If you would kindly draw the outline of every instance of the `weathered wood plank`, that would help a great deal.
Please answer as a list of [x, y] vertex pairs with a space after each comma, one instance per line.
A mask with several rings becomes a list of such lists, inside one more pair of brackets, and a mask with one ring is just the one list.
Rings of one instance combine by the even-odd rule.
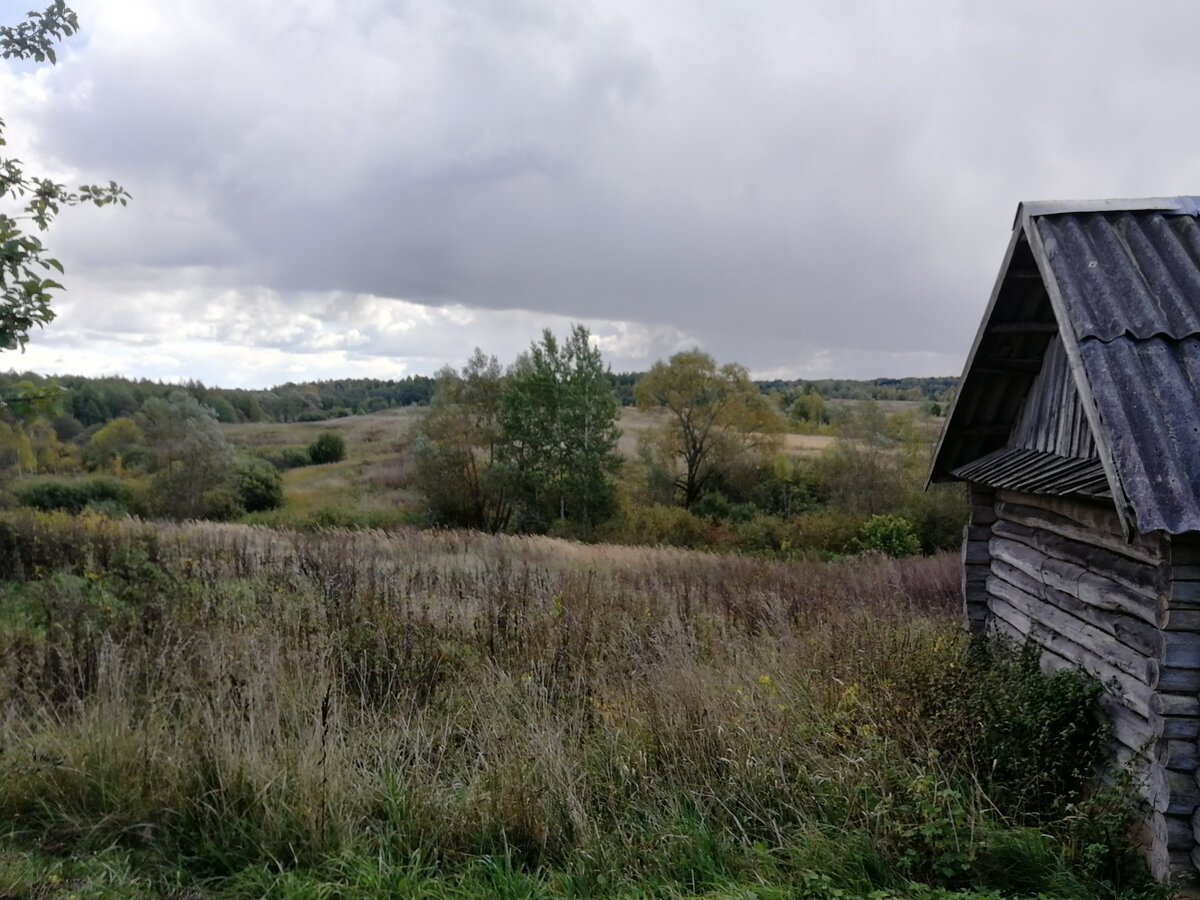
[[1195, 609], [1200, 607], [1200, 582], [1188, 581], [1172, 581], [1169, 586], [1168, 593], [1171, 605]]
[[[993, 545], [994, 558], [990, 569], [998, 576], [1028, 593], [1112, 635], [1123, 643], [1149, 658], [1159, 659], [1163, 651], [1164, 640], [1158, 628], [1142, 618], [1119, 614], [1082, 601], [1068, 592], [1057, 590], [1041, 583], [1037, 576], [1035, 566], [1028, 556], [1010, 553], [1011, 549], [1021, 545], [998, 538]], [[1131, 608], [1149, 614], [1149, 607], [1142, 608], [1121, 606], [1122, 611]], [[1111, 601], [1115, 595], [1110, 594], [1105, 597]]]
[[1154, 564], [1133, 560], [1087, 541], [1066, 538], [1049, 531], [1001, 520], [993, 528], [993, 535], [1010, 539], [1034, 548], [1051, 557], [1075, 564], [1087, 570], [1106, 577], [1127, 588], [1150, 599], [1155, 599], [1161, 594], [1166, 581], [1167, 566], [1161, 562]]
[[1158, 769], [1162, 779], [1156, 778], [1157, 788], [1150, 799], [1151, 807], [1154, 811], [1174, 816], [1191, 816], [1200, 804], [1200, 787], [1197, 783], [1193, 773], [1164, 769]]
[[1163, 645], [1162, 662], [1168, 666], [1175, 668], [1200, 669], [1200, 635], [1190, 632], [1171, 631], [1162, 633]]
[[1192, 609], [1165, 605], [1158, 610], [1158, 624], [1161, 629], [1172, 631], [1200, 631], [1200, 609]]
[[989, 628], [994, 628], [998, 635], [1023, 643], [1028, 637], [1032, 624], [1029, 617], [1018, 611], [1005, 601], [994, 597], [989, 600], [989, 609], [992, 614], [989, 624]]
[[1106, 695], [1101, 698], [1100, 704], [1112, 727], [1112, 737], [1116, 742], [1138, 754], [1148, 763], [1155, 761], [1153, 747], [1158, 743], [1163, 724], [1162, 717], [1152, 714], [1147, 718], [1123, 705], [1116, 696]]
[[1193, 692], [1200, 693], [1200, 669], [1179, 669], [1160, 665], [1158, 682], [1156, 686], [1159, 691], [1171, 693], [1182, 693]]
[[1190, 739], [1194, 740], [1200, 737], [1200, 719], [1185, 717], [1162, 717], [1161, 737], [1172, 739]]
[[1123, 589], [1111, 581], [1093, 573], [1087, 572], [1080, 577], [1076, 589], [1077, 595], [1082, 601], [1103, 609], [1124, 612], [1152, 624], [1156, 623], [1159, 611], [1157, 602]]
[[968, 542], [963, 545], [962, 559], [964, 565], [971, 565], [986, 564], [991, 560], [987, 542]]
[[1194, 740], [1164, 740], [1159, 743], [1158, 756], [1159, 764], [1169, 769], [1184, 770], [1194, 772], [1200, 765], [1200, 746]]
[[[1081, 666], [1080, 657], [1085, 656], [1078, 647], [1065, 646], [1067, 642], [1043, 626], [1031, 623], [1029, 639], [1036, 641], [1043, 649], [1042, 666], [1046, 671], [1057, 671], [1064, 668], [1078, 669], [1082, 668], [1105, 684], [1107, 690], [1115, 701], [1146, 719], [1155, 715], [1151, 709], [1151, 700], [1154, 693], [1153, 689], [1104, 661], [1089, 654], [1087, 660]], [[1165, 729], [1167, 720], [1163, 719]]]
[[968, 524], [965, 528], [965, 540], [970, 541], [981, 541], [985, 542], [991, 538], [991, 525], [975, 524]]
[[1162, 558], [1162, 550], [1157, 541], [1149, 542], [1140, 536], [1132, 543], [1127, 544], [1121, 536], [1091, 529], [1071, 519], [1053, 512], [1032, 506], [1027, 502], [1033, 495], [999, 492], [1003, 496], [1020, 499], [997, 499], [997, 514], [1002, 519], [1028, 526], [1044, 529], [1062, 537], [1102, 547], [1114, 553], [1155, 566]]
[[1027, 493], [1003, 489], [995, 491], [995, 501], [997, 508], [1003, 503], [1016, 504], [1055, 516], [1089, 532], [1100, 532], [1115, 536], [1124, 536], [1119, 520], [1110, 501]]
[[1112, 635], [1028, 593], [995, 574], [988, 582], [989, 594], [1002, 599], [1033, 621], [1041, 625], [1053, 634], [1057, 642], [1063, 642], [1078, 649], [1079, 657], [1076, 661], [1087, 668], [1096, 663], [1105, 663], [1140, 681], [1148, 687], [1152, 687], [1158, 673], [1158, 667], [1142, 653], [1122, 643]]
[[1173, 850], [1180, 849], [1190, 851], [1194, 843], [1194, 834], [1190, 815], [1167, 815], [1160, 813], [1151, 813], [1146, 820], [1146, 829], [1152, 836], [1156, 843]]
[[1150, 709], [1155, 713], [1164, 716], [1184, 716], [1200, 719], [1200, 698], [1195, 695], [1183, 694], [1155, 693]]

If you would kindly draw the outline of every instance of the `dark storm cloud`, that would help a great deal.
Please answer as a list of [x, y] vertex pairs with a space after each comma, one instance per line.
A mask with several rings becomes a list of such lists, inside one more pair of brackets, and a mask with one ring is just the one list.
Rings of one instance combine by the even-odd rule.
[[[355, 310], [361, 296], [653, 326], [763, 371], [854, 365], [853, 375], [916, 374], [876, 365], [922, 365], [950, 372], [966, 353], [1020, 199], [1200, 192], [1194, 129], [1178, 104], [1200, 72], [1190, 47], [1200, 9], [1181, 2], [1135, 9], [1118, 3], [664, 3], [312, 2], [304, 4], [85, 2], [78, 3], [89, 39], [63, 62], [21, 114], [38, 133], [37, 152], [65, 169], [126, 182], [137, 203], [102, 231], [73, 221], [62, 238], [94, 279], [110, 265], [162, 270], [164, 280], [205, 271], [228, 291], [274, 291], [259, 342], [304, 353], [304, 342], [290, 343], [289, 314], [318, 332], [340, 326], [305, 309], [316, 295], [330, 309]], [[356, 340], [371, 352], [410, 351], [366, 314]], [[259, 309], [254, 302], [212, 300], [212, 311]], [[216, 322], [209, 340], [233, 340]], [[157, 302], [177, 302], [164, 282]], [[462, 343], [487, 345], [486, 329]]]

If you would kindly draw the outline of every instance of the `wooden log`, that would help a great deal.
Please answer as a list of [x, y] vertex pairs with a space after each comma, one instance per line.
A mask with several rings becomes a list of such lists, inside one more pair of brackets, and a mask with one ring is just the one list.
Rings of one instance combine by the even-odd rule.
[[1150, 599], [1155, 599], [1161, 594], [1166, 578], [1167, 566], [1162, 562], [1153, 565], [1143, 562], [1135, 561], [1089, 542], [1065, 538], [1052, 532], [1020, 525], [1002, 520], [994, 526], [992, 534], [1025, 544], [1051, 557], [1071, 563], [1108, 578], [1125, 587]]
[[1066, 668], [1077, 670], [1081, 668], [1104, 683], [1107, 691], [1114, 701], [1148, 720], [1155, 715], [1151, 709], [1151, 701], [1154, 691], [1146, 685], [1103, 661], [1092, 658], [1080, 665], [1078, 648], [1064, 648], [1062, 640], [1051, 642], [1056, 636], [1032, 622], [1028, 639], [1036, 641], [1043, 649], [1042, 666], [1045, 671], [1056, 671]]
[[1162, 662], [1169, 667], [1196, 669], [1200, 668], [1200, 633], [1171, 631], [1162, 633], [1163, 645]]
[[1169, 739], [1190, 739], [1195, 740], [1200, 737], [1200, 719], [1189, 717], [1162, 717], [1161, 737]]
[[1160, 666], [1158, 681], [1156, 686], [1159, 691], [1178, 694], [1191, 692], [1200, 693], [1200, 669], [1182, 669]]
[[998, 635], [1022, 644], [1027, 640], [1031, 629], [1031, 623], [1028, 617], [1016, 610], [1010, 604], [993, 597], [988, 604], [992, 615], [989, 621], [989, 627]]
[[972, 541], [964, 544], [962, 557], [964, 565], [987, 564], [990, 560], [990, 555], [987, 542], [978, 542]]
[[1200, 807], [1199, 805], [1190, 818], [1190, 822], [1194, 834], [1200, 833]]
[[1077, 581], [1075, 594], [1083, 601], [1099, 608], [1125, 613], [1134, 616], [1152, 624], [1157, 624], [1159, 609], [1156, 601], [1123, 589], [1110, 580], [1086, 571]]
[[1076, 661], [1090, 670], [1096, 665], [1104, 664], [1117, 669], [1138, 680], [1148, 687], [1153, 687], [1159, 669], [1142, 653], [1122, 643], [1112, 635], [1034, 596], [994, 574], [988, 583], [988, 592], [994, 597], [999, 597], [1031, 620], [1043, 626], [1055, 636], [1053, 642], [1075, 648]]
[[1157, 754], [1159, 764], [1168, 769], [1195, 771], [1200, 765], [1200, 746], [1195, 740], [1164, 740], [1159, 742]]
[[1071, 594], [1041, 584], [1036, 575], [1029, 572], [1032, 567], [1030, 559], [1019, 554], [1010, 554], [1012, 548], [1021, 546], [999, 538], [993, 545], [994, 558], [991, 569], [995, 574], [1012, 584], [1054, 606], [1111, 634], [1119, 640], [1147, 657], [1157, 659], [1163, 652], [1163, 637], [1157, 627], [1141, 618], [1112, 613], [1080, 600]]
[[965, 540], [969, 541], [980, 541], [985, 542], [989, 540], [991, 536], [991, 526], [982, 524], [970, 524], [965, 527]]
[[1158, 737], [1162, 727], [1162, 718], [1154, 715], [1147, 718], [1121, 704], [1117, 698], [1107, 695], [1101, 699], [1101, 706], [1112, 727], [1112, 736], [1115, 741], [1141, 757], [1147, 763], [1155, 763], [1156, 756], [1152, 748], [1160, 741]]
[[1191, 816], [1200, 804], [1200, 787], [1197, 783], [1193, 773], [1164, 769], [1160, 769], [1161, 778], [1156, 778], [1156, 787], [1151, 798], [1151, 807], [1154, 811], [1173, 816]]
[[1172, 560], [1171, 574], [1174, 579], [1182, 581], [1200, 581], [1200, 565], [1191, 564], [1187, 565], [1177, 564], [1173, 555]]
[[1176, 606], [1193, 609], [1200, 608], [1200, 582], [1176, 580], [1170, 583], [1167, 593], [1172, 607]]
[[1200, 609], [1183, 608], [1164, 605], [1158, 611], [1158, 626], [1164, 630], [1175, 631], [1200, 631]]
[[[1153, 765], [1153, 760], [1148, 759], [1145, 753], [1145, 748], [1134, 749], [1118, 742], [1114, 742], [1110, 745], [1108, 762], [1111, 771], [1107, 770], [1101, 774], [1101, 783], [1111, 787], [1115, 781], [1111, 772], [1147, 772]], [[1149, 804], [1149, 799], [1152, 795], [1152, 790], [1143, 775], [1142, 780], [1134, 779], [1134, 788], [1137, 794]]]
[[1150, 813], [1145, 823], [1146, 828], [1155, 843], [1172, 850], [1184, 849], [1190, 852], [1195, 841], [1191, 815], [1168, 815], [1161, 813]]
[[997, 616], [993, 616], [986, 623], [985, 635], [989, 638], [1018, 644], [1022, 644], [1026, 639], [1026, 635], [1009, 623]]
[[1165, 717], [1188, 717], [1200, 719], [1200, 697], [1193, 694], [1183, 694], [1155, 693], [1151, 705], [1152, 712]]
[[[998, 493], [996, 509], [999, 518], [1027, 526], [1044, 529], [1062, 537], [1102, 547], [1120, 555], [1153, 565], [1158, 563], [1163, 557], [1161, 543], [1138, 535], [1132, 543], [1126, 543], [1121, 535], [1090, 527], [1059, 513], [1032, 505], [1034, 495], [1020, 494], [1003, 491]], [[1052, 498], [1037, 497], [1038, 501]]]
[[1197, 873], [1192, 861], [1191, 849], [1171, 849], [1169, 853], [1169, 870], [1165, 880], [1172, 879], [1180, 883], [1196, 881]]

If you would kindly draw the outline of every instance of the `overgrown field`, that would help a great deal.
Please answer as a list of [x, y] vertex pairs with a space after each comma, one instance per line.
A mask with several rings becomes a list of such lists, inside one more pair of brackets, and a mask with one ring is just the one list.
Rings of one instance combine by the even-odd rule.
[[958, 564], [954, 557], [800, 563], [441, 531], [295, 533], [228, 525], [146, 525], [100, 517], [8, 513], [0, 520], [0, 823], [0, 897], [134, 896], [225, 897], [980, 897], [1002, 889], [1021, 896], [1104, 897], [1149, 895], [1122, 837], [1129, 809], [1110, 791], [1081, 799], [1080, 781], [1092, 772], [1103, 731], [1092, 712], [1099, 688], [1074, 674], [1043, 677], [1029, 659], [991, 649], [967, 655], [958, 625]]

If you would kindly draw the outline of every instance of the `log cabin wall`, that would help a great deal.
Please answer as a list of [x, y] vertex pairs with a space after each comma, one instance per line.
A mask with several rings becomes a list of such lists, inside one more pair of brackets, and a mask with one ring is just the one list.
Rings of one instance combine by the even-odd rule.
[[975, 636], [982, 636], [986, 632], [988, 617], [988, 599], [986, 583], [990, 573], [991, 554], [989, 548], [993, 525], [996, 521], [995, 504], [995, 491], [973, 484], [970, 493], [970, 519], [964, 530], [962, 582], [962, 589], [964, 604], [964, 617], [969, 633]]
[[[1081, 667], [1104, 682], [1108, 688], [1103, 703], [1113, 722], [1113, 747], [1116, 763], [1136, 766], [1149, 808], [1144, 838], [1152, 871], [1159, 877], [1184, 874], [1194, 877], [1200, 863], [1197, 839], [1200, 834], [1200, 785], [1196, 782], [1200, 759], [1200, 541], [1142, 535], [1127, 543], [1114, 510], [1101, 502], [1002, 490], [992, 492], [972, 487], [972, 518], [964, 546], [964, 602], [971, 633], [993, 633], [1020, 642], [1032, 640], [1042, 647], [1044, 668]], [[991, 492], [993, 522], [983, 506]], [[978, 547], [986, 532], [986, 556]]]

